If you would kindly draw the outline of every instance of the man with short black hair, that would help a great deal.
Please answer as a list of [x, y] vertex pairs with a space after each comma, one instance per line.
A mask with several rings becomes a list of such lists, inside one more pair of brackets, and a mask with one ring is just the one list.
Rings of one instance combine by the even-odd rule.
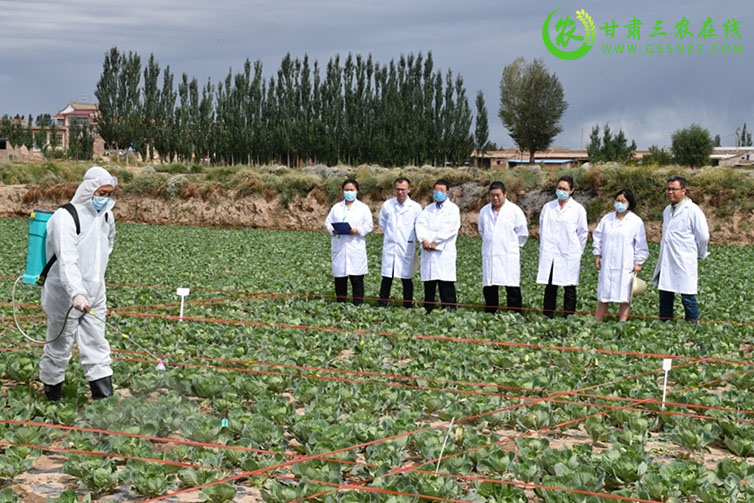
[[516, 204], [507, 200], [505, 184], [496, 180], [489, 187], [489, 203], [480, 210], [478, 222], [478, 227], [482, 240], [482, 259], [483, 291], [485, 299], [485, 312], [495, 313], [499, 307], [499, 286], [506, 286], [507, 309], [520, 311], [522, 304], [520, 284], [520, 248], [524, 246], [528, 238], [528, 228], [524, 213]]
[[461, 223], [460, 216], [460, 211], [457, 205], [448, 200], [449, 184], [445, 179], [439, 179], [434, 183], [433, 194], [434, 202], [426, 206], [418, 218], [416, 224], [416, 236], [422, 246], [421, 263], [421, 278], [424, 283], [425, 295], [424, 306], [428, 314], [434, 307], [436, 291], [439, 287], [440, 300], [443, 307], [455, 308], [456, 302], [456, 291], [454, 282], [456, 281], [456, 242]]
[[388, 200], [382, 205], [379, 214], [379, 225], [384, 234], [383, 243], [381, 273], [382, 277], [379, 300], [379, 306], [387, 307], [390, 296], [390, 292], [393, 278], [401, 278], [403, 289], [403, 305], [408, 308], [413, 306], [413, 283], [412, 278], [415, 272], [414, 265], [416, 258], [416, 244], [415, 223], [422, 210], [421, 206], [410, 198], [411, 185], [409, 180], [404, 177], [399, 177], [394, 182], [395, 197]]
[[664, 322], [673, 318], [674, 293], [680, 293], [685, 312], [685, 321], [696, 322], [699, 318], [699, 310], [696, 296], [698, 289], [698, 260], [708, 257], [709, 229], [703, 212], [686, 194], [688, 181], [680, 175], [674, 175], [667, 178], [666, 195], [669, 202], [663, 213], [663, 226], [660, 253], [653, 277], [653, 283], [659, 290], [659, 304], [660, 319]]

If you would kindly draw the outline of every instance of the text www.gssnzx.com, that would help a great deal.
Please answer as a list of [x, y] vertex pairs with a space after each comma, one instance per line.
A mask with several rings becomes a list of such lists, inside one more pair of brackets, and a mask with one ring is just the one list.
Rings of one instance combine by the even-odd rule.
[[602, 44], [602, 53], [611, 55], [632, 54], [742, 54], [742, 44], [729, 44], [725, 43], [721, 44], [677, 43], [661, 43], [641, 45], [637, 43], [628, 43], [624, 44], [620, 43], [613, 43], [611, 44]]

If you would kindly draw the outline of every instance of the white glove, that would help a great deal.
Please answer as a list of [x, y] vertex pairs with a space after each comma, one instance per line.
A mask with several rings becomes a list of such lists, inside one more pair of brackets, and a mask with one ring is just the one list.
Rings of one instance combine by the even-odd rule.
[[88, 301], [85, 296], [81, 294], [78, 294], [72, 298], [72, 304], [74, 308], [80, 311], [85, 312], [89, 310], [89, 305]]

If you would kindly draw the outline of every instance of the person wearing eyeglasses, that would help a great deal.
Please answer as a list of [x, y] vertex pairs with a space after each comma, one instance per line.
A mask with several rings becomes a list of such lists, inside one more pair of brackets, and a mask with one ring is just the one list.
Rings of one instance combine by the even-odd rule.
[[675, 293], [681, 294], [686, 321], [695, 322], [699, 320], [699, 310], [696, 296], [698, 291], [698, 260], [708, 257], [709, 230], [706, 218], [702, 211], [687, 195], [687, 181], [683, 176], [674, 175], [667, 178], [666, 195], [669, 202], [663, 213], [663, 226], [660, 253], [653, 277], [653, 284], [659, 289], [659, 314], [662, 321], [673, 319], [673, 306]]
[[118, 180], [102, 167], [94, 166], [88, 170], [69, 204], [56, 210], [47, 224], [46, 255], [52, 257], [47, 275], [42, 288], [41, 305], [47, 317], [47, 339], [39, 365], [39, 373], [47, 400], [61, 401], [63, 383], [67, 366], [72, 355], [74, 342], [78, 344], [79, 358], [86, 378], [89, 383], [93, 400], [105, 398], [113, 395], [110, 347], [105, 335], [106, 291], [104, 277], [114, 242], [115, 224], [112, 209], [115, 203], [112, 197]]

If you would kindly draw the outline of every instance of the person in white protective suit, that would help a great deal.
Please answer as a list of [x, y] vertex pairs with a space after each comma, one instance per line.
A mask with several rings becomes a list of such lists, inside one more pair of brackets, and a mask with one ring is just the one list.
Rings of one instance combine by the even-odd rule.
[[415, 222], [423, 208], [409, 197], [411, 188], [410, 181], [404, 177], [399, 177], [394, 182], [395, 197], [388, 200], [382, 205], [379, 214], [379, 225], [384, 234], [382, 256], [381, 273], [382, 277], [380, 290], [379, 305], [384, 308], [388, 305], [393, 278], [401, 278], [403, 290], [403, 307], [410, 308], [413, 304], [413, 277], [415, 272], [416, 250]]
[[43, 383], [45, 394], [50, 401], [59, 401], [66, 369], [72, 354], [74, 342], [77, 342], [85, 378], [89, 382], [93, 400], [108, 397], [113, 395], [110, 347], [105, 337], [106, 295], [104, 276], [114, 241], [115, 225], [112, 210], [115, 203], [111, 198], [118, 179], [110, 175], [103, 167], [94, 166], [87, 171], [71, 202], [78, 218], [79, 233], [72, 213], [62, 208], [55, 211], [47, 224], [46, 257], [56, 256], [56, 260], [50, 269], [42, 290], [41, 303], [47, 318], [47, 341], [40, 362], [40, 379]]

